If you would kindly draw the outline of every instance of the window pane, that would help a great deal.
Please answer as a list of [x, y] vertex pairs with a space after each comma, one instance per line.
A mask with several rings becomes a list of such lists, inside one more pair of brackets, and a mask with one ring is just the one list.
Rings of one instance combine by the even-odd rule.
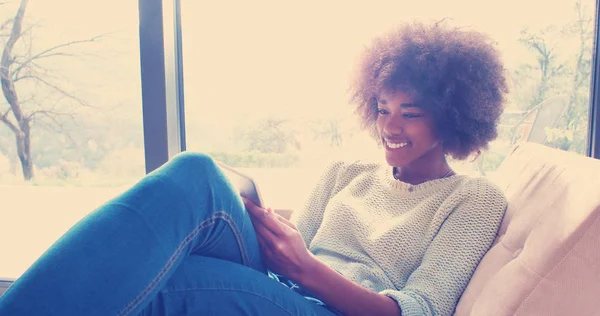
[[[74, 223], [120, 189], [144, 175], [137, 3], [112, 0], [97, 2], [70, 0], [30, 1], [21, 22], [22, 29], [10, 53], [12, 61], [8, 66], [8, 80], [14, 84], [14, 89], [8, 93], [4, 90], [0, 113], [5, 118], [0, 123], [0, 220], [3, 224], [0, 234], [0, 276], [17, 277], [51, 244]], [[3, 24], [1, 43], [5, 53], [14, 24], [9, 21], [17, 15], [21, 1], [4, 1], [0, 16]], [[19, 145], [15, 135], [22, 135], [21, 144], [30, 143], [30, 150]], [[19, 160], [19, 156], [31, 158]]]
[[308, 1], [292, 4], [273, 1], [232, 2], [182, 1], [186, 112], [188, 149], [204, 151], [232, 165], [245, 168], [260, 178], [261, 185], [271, 186], [272, 198], [284, 204], [289, 196], [276, 183], [305, 178], [302, 169], [316, 166], [337, 156], [354, 157], [383, 156], [371, 139], [359, 130], [348, 102], [347, 90], [352, 69], [360, 51], [372, 38], [407, 20], [438, 21], [445, 18], [453, 25], [464, 26], [487, 33], [497, 42], [506, 64], [511, 90], [499, 130], [500, 136], [475, 163], [453, 163], [460, 172], [476, 174], [493, 172], [502, 161], [511, 145], [521, 141], [541, 142], [550, 146], [584, 154], [587, 134], [587, 116], [594, 27], [595, 0], [528, 1], [490, 1], [461, 0], [428, 2], [403, 1], [337, 2]]

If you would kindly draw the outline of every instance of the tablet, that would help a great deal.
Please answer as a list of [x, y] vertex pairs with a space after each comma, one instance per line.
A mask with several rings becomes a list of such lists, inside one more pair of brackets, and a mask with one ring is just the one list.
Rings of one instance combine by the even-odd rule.
[[240, 195], [251, 200], [257, 205], [264, 208], [264, 202], [255, 181], [249, 176], [232, 167], [227, 165], [224, 163], [215, 160], [216, 163], [221, 169], [230, 182], [238, 191]]

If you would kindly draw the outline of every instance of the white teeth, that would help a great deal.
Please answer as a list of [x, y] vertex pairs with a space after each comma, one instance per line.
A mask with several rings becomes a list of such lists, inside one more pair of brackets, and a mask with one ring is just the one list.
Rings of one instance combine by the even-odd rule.
[[386, 144], [389, 148], [394, 149], [401, 148], [406, 146], [410, 143], [409, 142], [397, 143], [391, 143], [386, 141]]

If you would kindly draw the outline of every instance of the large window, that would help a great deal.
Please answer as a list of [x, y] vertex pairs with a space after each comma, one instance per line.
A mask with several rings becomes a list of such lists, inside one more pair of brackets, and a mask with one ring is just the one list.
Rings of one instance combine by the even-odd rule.
[[288, 199], [300, 195], [295, 192], [283, 192], [281, 183], [310, 183], [303, 169], [319, 165], [338, 156], [357, 157], [382, 156], [372, 140], [359, 130], [348, 102], [347, 87], [357, 56], [373, 37], [402, 22], [415, 20], [434, 21], [446, 19], [449, 24], [486, 32], [497, 41], [507, 67], [511, 91], [500, 129], [500, 137], [477, 159], [454, 164], [462, 173], [489, 174], [501, 163], [510, 147], [519, 141], [534, 141], [585, 155], [594, 31], [595, 0], [527, 1], [462, 1], [388, 1], [336, 2], [306, 1], [292, 4], [273, 1], [221, 2], [182, 1], [183, 60], [185, 67], [185, 93], [187, 140], [188, 149], [204, 151], [232, 165], [244, 168], [258, 178], [274, 203], [289, 203]]
[[[33, 0], [29, 1], [13, 0], [0, 3], [0, 48], [6, 57], [2, 63], [3, 81], [13, 88], [1, 91], [0, 114], [0, 221], [0, 252], [2, 256], [0, 276], [16, 277], [59, 236], [79, 219], [120, 189], [144, 175], [144, 162], [141, 100], [137, 2], [126, 1]], [[17, 14], [21, 8], [23, 15]]]
[[[459, 172], [491, 175], [513, 144], [522, 141], [538, 142], [585, 155], [593, 48], [595, 7], [594, 0], [524, 1], [359, 1], [305, 1], [292, 4], [277, 1], [223, 2], [181, 0], [182, 28], [178, 30], [172, 20], [175, 0], [139, 0], [142, 20], [138, 21], [138, 2], [110, 0], [98, 2], [69, 0], [30, 0], [15, 38], [10, 39], [22, 0], [0, 1], [0, 41], [3, 52], [9, 56], [2, 67], [3, 79], [15, 89], [1, 92], [0, 113], [0, 223], [6, 223], [0, 231], [0, 277], [18, 277], [51, 243], [85, 214], [144, 174], [144, 157], [150, 170], [166, 160], [179, 147], [165, 131], [174, 132], [178, 86], [172, 82], [177, 62], [176, 46], [164, 38], [177, 39], [177, 31], [182, 32], [185, 96], [187, 149], [206, 152], [257, 177], [270, 207], [296, 207], [323, 164], [338, 157], [382, 157], [373, 140], [359, 130], [348, 103], [347, 86], [358, 55], [371, 38], [406, 20], [446, 21], [486, 32], [496, 39], [508, 67], [511, 92], [498, 137], [486, 153], [471, 163], [454, 163]], [[144, 108], [139, 77], [144, 85]], [[160, 3], [167, 9], [161, 17]]]

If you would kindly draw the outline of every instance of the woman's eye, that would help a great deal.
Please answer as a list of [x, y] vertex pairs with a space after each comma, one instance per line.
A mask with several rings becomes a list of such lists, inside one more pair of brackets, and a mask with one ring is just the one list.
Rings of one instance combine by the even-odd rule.
[[384, 109], [379, 108], [378, 111], [377, 109], [378, 114], [383, 115], [387, 114], [387, 111]]
[[404, 117], [409, 118], [417, 118], [422, 116], [422, 114], [414, 113], [406, 113], [405, 112]]

